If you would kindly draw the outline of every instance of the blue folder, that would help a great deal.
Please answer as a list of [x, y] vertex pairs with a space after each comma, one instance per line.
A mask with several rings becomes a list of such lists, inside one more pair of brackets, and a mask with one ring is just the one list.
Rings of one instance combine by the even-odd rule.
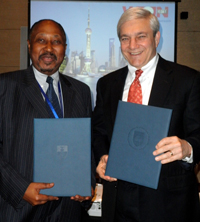
[[152, 188], [157, 189], [160, 174], [161, 166], [161, 162], [155, 161], [155, 156], [152, 154], [155, 149], [156, 144], [163, 138], [167, 136], [171, 117], [172, 110], [168, 109], [125, 102], [119, 101], [113, 133], [110, 148], [108, 161], [105, 174], [106, 175], [129, 182], [148, 187]]
[[55, 183], [54, 188], [41, 190], [39, 193], [56, 196], [73, 196], [77, 194], [83, 196], [91, 196], [91, 118], [63, 118], [61, 119], [34, 119], [34, 164], [33, 181], [36, 182]]

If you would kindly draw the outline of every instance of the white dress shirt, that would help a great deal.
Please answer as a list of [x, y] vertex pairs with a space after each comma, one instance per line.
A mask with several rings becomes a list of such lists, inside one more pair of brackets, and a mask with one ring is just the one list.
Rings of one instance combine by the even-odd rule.
[[[49, 85], [46, 81], [47, 77], [48, 77], [47, 75], [40, 72], [33, 66], [33, 69], [35, 77], [37, 81], [40, 85], [44, 92], [46, 93], [47, 89], [48, 89]], [[58, 71], [51, 75], [51, 77], [52, 77], [54, 81], [53, 82], [53, 86], [56, 94], [58, 98], [59, 104], [60, 102], [60, 100], [58, 88], [59, 77], [59, 73]], [[61, 96], [62, 100], [62, 105], [63, 103], [63, 99], [61, 85], [60, 83]], [[44, 96], [43, 95], [42, 93], [42, 95], [44, 99], [45, 100]], [[65, 108], [63, 107], [62, 107], [63, 109]], [[63, 112], [64, 114], [64, 109]]]
[[[149, 100], [152, 86], [155, 73], [157, 65], [159, 58], [158, 54], [156, 52], [156, 55], [143, 67], [141, 69], [143, 72], [139, 78], [142, 90], [142, 104], [144, 105], [148, 105]], [[125, 83], [123, 92], [122, 101], [128, 102], [127, 101], [129, 89], [131, 85], [135, 78], [135, 72], [137, 69], [129, 64], [128, 65], [128, 72]], [[192, 163], [193, 161], [193, 148], [192, 151], [190, 158], [187, 157], [181, 160], [186, 161], [189, 163]]]
[[[142, 74], [139, 78], [140, 83], [142, 88], [142, 104], [144, 105], [148, 105], [148, 103], [152, 86], [156, 68], [158, 61], [159, 57], [156, 53], [156, 56], [153, 58], [143, 67], [142, 68], [143, 73]], [[125, 101], [127, 101], [129, 89], [131, 85], [135, 78], [135, 72], [137, 69], [129, 64], [128, 65], [128, 74], [125, 83], [122, 100]]]

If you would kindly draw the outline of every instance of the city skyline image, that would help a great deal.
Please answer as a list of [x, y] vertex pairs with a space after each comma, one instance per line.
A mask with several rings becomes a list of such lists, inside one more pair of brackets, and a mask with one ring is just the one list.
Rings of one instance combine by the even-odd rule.
[[106, 74], [126, 65], [126, 63], [121, 53], [119, 40], [117, 34], [117, 22], [124, 11], [130, 7], [143, 7], [149, 10], [157, 16], [160, 23], [162, 37], [158, 49], [160, 55], [169, 60], [174, 61], [175, 37], [175, 4], [163, 2], [149, 2], [113, 1], [109, 2], [83, 1], [35, 1], [31, 0], [30, 23], [30, 27], [37, 21], [41, 19], [52, 19], [60, 23], [65, 30], [67, 37], [67, 43], [66, 56], [60, 69], [64, 74], [69, 75], [82, 81], [89, 85], [95, 97], [96, 89], [96, 83], [100, 77]]

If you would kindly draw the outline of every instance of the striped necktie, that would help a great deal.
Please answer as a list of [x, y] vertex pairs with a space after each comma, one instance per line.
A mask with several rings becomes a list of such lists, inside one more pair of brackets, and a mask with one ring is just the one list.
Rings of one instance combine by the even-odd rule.
[[[46, 81], [49, 85], [48, 90], [47, 88], [46, 94], [53, 107], [57, 114], [59, 118], [60, 118], [64, 117], [62, 116], [62, 112], [60, 106], [57, 95], [56, 95], [53, 85], [53, 78], [49, 76], [48, 76]], [[52, 111], [47, 102], [46, 100], [46, 104], [47, 110], [49, 114], [50, 118], [55, 118], [55, 117]]]

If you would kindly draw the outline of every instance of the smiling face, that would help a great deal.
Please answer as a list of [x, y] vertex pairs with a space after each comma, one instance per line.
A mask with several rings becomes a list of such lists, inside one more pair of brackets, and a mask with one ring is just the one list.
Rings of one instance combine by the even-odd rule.
[[59, 68], [64, 58], [65, 54], [66, 47], [64, 35], [62, 31], [58, 25], [54, 22], [49, 20], [45, 20], [36, 25], [33, 30], [30, 37], [30, 40], [28, 40], [28, 47], [33, 66], [39, 71], [44, 74], [49, 75], [51, 75], [56, 72]]
[[150, 23], [148, 19], [136, 19], [125, 22], [121, 27], [120, 32], [120, 36], [121, 50], [124, 57], [129, 63], [131, 65], [139, 69], [141, 68], [149, 62], [156, 54], [156, 49], [158, 45], [160, 38], [160, 32], [157, 32], [156, 36], [154, 38], [153, 33], [153, 32], [150, 26]]

